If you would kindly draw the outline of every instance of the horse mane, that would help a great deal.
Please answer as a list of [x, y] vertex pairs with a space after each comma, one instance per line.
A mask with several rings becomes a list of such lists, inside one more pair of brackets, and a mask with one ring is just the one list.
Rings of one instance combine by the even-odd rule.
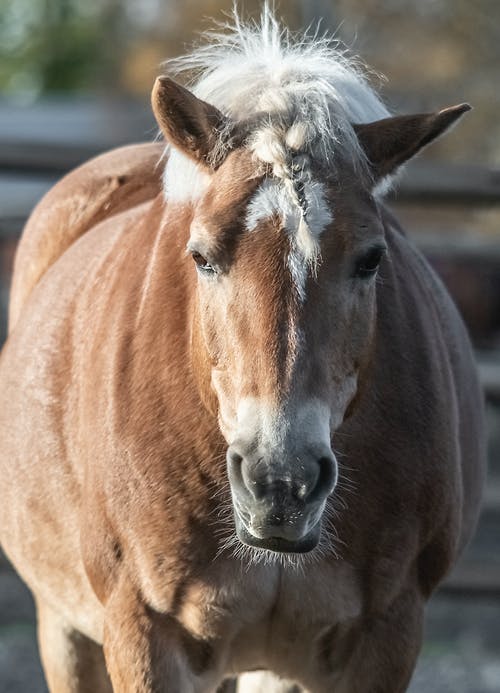
[[[367, 69], [357, 57], [351, 55], [331, 36], [314, 33], [293, 34], [281, 26], [266, 2], [259, 21], [243, 23], [234, 9], [232, 21], [204, 34], [205, 43], [187, 55], [165, 62], [169, 74], [189, 75], [189, 86], [196, 95], [215, 106], [233, 121], [255, 119], [256, 127], [246, 141], [258, 159], [271, 165], [276, 177], [287, 179], [290, 160], [286, 152], [306, 153], [333, 171], [337, 157], [347, 158], [356, 168], [366, 167], [366, 161], [352, 125], [389, 117], [389, 112], [369, 83]], [[179, 201], [192, 199], [203, 190], [203, 174], [197, 165], [173, 149], [167, 164], [164, 178], [166, 198]], [[220, 147], [225, 146], [224, 132], [220, 139]], [[303, 158], [299, 166], [304, 167]]]

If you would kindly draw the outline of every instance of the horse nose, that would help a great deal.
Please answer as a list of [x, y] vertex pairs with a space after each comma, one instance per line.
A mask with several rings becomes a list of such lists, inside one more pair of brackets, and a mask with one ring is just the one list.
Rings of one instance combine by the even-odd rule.
[[331, 494], [335, 487], [337, 482], [338, 471], [336, 458], [330, 449], [315, 460], [319, 471], [316, 482], [304, 499], [307, 502], [321, 501]]
[[323, 501], [334, 489], [337, 479], [337, 463], [332, 450], [324, 448], [319, 452], [292, 456], [290, 462], [280, 459], [277, 464], [272, 456], [258, 456], [244, 452], [240, 446], [229, 446], [227, 453], [228, 470], [230, 481], [237, 490], [243, 491], [250, 495], [253, 500], [260, 501], [267, 499], [281, 499], [285, 502], [289, 498], [308, 504]]

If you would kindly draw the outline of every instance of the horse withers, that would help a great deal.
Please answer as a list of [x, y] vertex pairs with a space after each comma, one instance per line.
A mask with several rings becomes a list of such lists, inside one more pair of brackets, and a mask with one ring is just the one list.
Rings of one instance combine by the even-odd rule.
[[266, 11], [261, 27], [242, 26], [185, 59], [181, 66], [201, 70], [192, 92], [166, 76], [156, 80], [152, 107], [167, 143], [131, 147], [101, 156], [69, 174], [42, 200], [29, 221], [17, 253], [11, 300], [10, 332], [0, 360], [0, 534], [5, 551], [33, 592], [37, 605], [40, 648], [49, 688], [53, 692], [203, 693], [216, 691], [226, 678], [238, 677], [237, 690], [275, 692], [297, 687], [311, 693], [402, 693], [407, 687], [420, 648], [425, 601], [458, 557], [475, 527], [483, 475], [482, 397], [465, 328], [443, 286], [382, 204], [382, 196], [397, 168], [455, 123], [470, 107], [462, 105], [427, 114], [391, 117], [356, 65], [324, 40], [291, 42]]

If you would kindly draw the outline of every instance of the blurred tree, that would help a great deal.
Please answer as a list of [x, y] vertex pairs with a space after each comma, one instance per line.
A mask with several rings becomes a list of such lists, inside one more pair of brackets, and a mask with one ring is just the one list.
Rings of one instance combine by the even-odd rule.
[[19, 0], [12, 2], [2, 1], [0, 16], [0, 90], [9, 93], [26, 93], [35, 96], [42, 92], [74, 90], [88, 90], [105, 85], [112, 85], [122, 57], [120, 35], [125, 33], [124, 28], [122, 4], [120, 0], [107, 0], [100, 2], [92, 0]]

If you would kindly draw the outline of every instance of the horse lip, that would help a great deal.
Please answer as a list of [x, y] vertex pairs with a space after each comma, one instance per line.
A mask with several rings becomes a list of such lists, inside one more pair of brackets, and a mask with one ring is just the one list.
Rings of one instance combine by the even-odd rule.
[[250, 547], [268, 550], [278, 553], [306, 553], [312, 551], [319, 543], [321, 529], [321, 525], [319, 521], [306, 535], [297, 540], [290, 540], [279, 537], [273, 537], [259, 538], [250, 533], [235, 512], [235, 519], [236, 533], [239, 540]]

